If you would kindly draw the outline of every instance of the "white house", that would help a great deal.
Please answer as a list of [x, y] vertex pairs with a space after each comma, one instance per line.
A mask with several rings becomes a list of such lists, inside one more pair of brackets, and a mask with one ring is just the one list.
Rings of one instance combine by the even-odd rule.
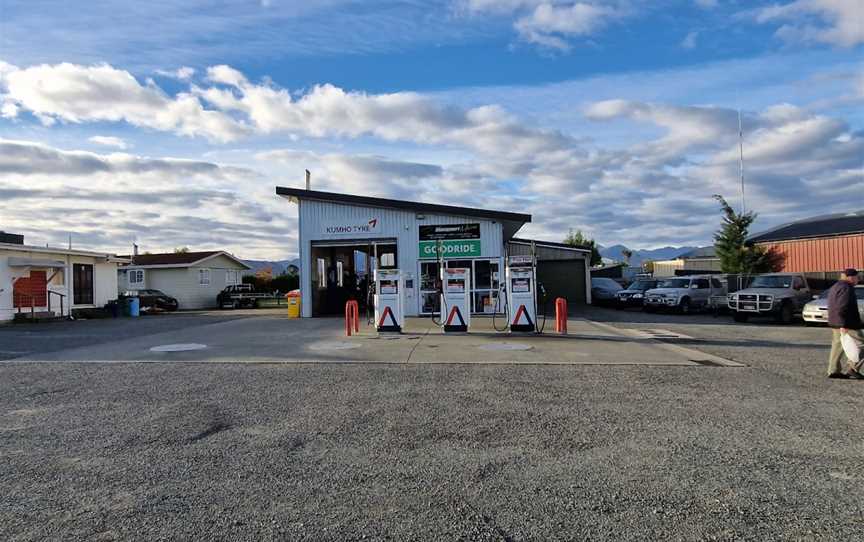
[[119, 268], [119, 287], [121, 292], [149, 289], [159, 290], [177, 299], [181, 310], [188, 309], [200, 309], [216, 307], [216, 297], [227, 285], [241, 284], [243, 272], [251, 267], [234, 256], [224, 251], [208, 251], [133, 255], [130, 264]]
[[69, 249], [29, 246], [23, 244], [23, 237], [5, 234], [0, 240], [0, 321], [14, 320], [16, 313], [24, 316], [49, 317], [70, 316], [72, 311], [104, 307], [109, 301], [116, 300], [118, 295], [117, 269], [119, 263], [126, 261], [111, 254]]

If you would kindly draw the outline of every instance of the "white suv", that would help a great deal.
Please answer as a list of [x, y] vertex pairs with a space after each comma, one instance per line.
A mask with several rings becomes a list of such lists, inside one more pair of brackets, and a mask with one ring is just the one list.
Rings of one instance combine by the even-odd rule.
[[662, 280], [656, 289], [648, 290], [645, 294], [645, 302], [644, 307], [646, 311], [650, 312], [662, 309], [674, 309], [684, 314], [688, 314], [696, 310], [704, 309], [710, 307], [712, 296], [726, 296], [726, 289], [718, 278], [708, 275], [696, 275], [681, 277], [673, 277]]

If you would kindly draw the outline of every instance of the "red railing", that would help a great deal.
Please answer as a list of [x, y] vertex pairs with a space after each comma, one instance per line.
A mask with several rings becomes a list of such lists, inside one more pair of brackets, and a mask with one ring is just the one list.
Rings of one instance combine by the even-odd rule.
[[358, 335], [359, 331], [359, 306], [357, 300], [350, 300], [346, 302], [345, 311], [345, 330], [347, 336], [351, 336], [352, 332]]
[[567, 330], [568, 312], [566, 299], [558, 297], [555, 301], [556, 323], [556, 333], [563, 334], [567, 334]]

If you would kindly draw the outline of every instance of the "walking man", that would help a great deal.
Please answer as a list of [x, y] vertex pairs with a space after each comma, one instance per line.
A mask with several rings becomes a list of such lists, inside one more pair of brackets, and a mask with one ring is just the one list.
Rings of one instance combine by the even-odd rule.
[[864, 334], [862, 334], [862, 323], [857, 304], [854, 288], [859, 282], [858, 271], [851, 268], [845, 271], [838, 282], [831, 287], [828, 294], [828, 319], [829, 325], [832, 329], [832, 339], [831, 352], [829, 357], [828, 378], [845, 378], [864, 379], [860, 372], [862, 360], [858, 359], [848, 359], [848, 368], [846, 374], [841, 371], [841, 359], [845, 356], [841, 340], [844, 335], [848, 335], [864, 349]]

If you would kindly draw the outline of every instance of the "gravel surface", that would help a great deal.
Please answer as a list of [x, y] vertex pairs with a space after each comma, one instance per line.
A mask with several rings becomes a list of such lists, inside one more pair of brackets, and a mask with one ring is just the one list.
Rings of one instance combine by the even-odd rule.
[[715, 319], [598, 311], [593, 316], [604, 321], [627, 320], [627, 327], [673, 330], [695, 338], [687, 345], [748, 363], [750, 368], [689, 367], [196, 364], [0, 364], [0, 540], [358, 540], [599, 540], [847, 540], [861, 538], [864, 471], [859, 417], [864, 384], [823, 379], [826, 330], [797, 327], [735, 325]]

